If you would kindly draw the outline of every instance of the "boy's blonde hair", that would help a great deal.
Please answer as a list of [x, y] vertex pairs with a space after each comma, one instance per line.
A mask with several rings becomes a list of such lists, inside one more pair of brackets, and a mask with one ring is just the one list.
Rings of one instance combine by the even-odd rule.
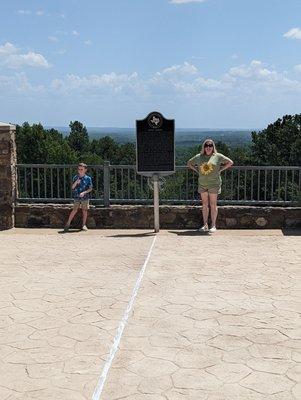
[[83, 168], [87, 169], [87, 164], [83, 163], [78, 163], [78, 167], [85, 167]]

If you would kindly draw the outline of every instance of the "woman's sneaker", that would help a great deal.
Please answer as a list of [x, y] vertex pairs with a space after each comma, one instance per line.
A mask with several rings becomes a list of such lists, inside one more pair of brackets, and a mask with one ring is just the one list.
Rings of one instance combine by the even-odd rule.
[[198, 231], [203, 232], [208, 232], [209, 231], [208, 224], [205, 224], [204, 226], [198, 229]]
[[83, 231], [88, 231], [88, 229], [86, 225], [83, 225], [81, 229]]
[[212, 226], [209, 230], [210, 233], [212, 233], [216, 232], [217, 228], [214, 226]]

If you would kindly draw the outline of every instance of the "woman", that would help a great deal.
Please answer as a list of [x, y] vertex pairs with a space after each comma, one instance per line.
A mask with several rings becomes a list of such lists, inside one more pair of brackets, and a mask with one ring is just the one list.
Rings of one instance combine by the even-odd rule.
[[[229, 168], [233, 165], [233, 161], [222, 154], [217, 152], [214, 142], [210, 139], [206, 139], [202, 145], [201, 153], [193, 157], [188, 161], [187, 166], [199, 174], [198, 185], [198, 191], [200, 194], [202, 206], [203, 221], [204, 225], [198, 230], [205, 232], [209, 231], [211, 233], [216, 231], [216, 222], [218, 210], [217, 207], [217, 198], [221, 191], [221, 184], [222, 182], [220, 172]], [[210, 201], [211, 219], [212, 225], [210, 229], [208, 229], [208, 222], [209, 210], [208, 205]]]

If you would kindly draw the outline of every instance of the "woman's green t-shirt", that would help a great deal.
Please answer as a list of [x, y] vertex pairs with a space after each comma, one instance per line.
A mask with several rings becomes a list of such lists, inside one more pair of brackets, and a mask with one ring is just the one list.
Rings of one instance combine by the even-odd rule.
[[219, 187], [221, 186], [222, 181], [220, 173], [221, 166], [226, 163], [231, 161], [229, 158], [220, 153], [215, 153], [209, 156], [202, 154], [198, 154], [190, 159], [189, 161], [196, 166], [197, 166], [199, 173], [198, 183], [199, 187], [207, 188], [209, 189]]

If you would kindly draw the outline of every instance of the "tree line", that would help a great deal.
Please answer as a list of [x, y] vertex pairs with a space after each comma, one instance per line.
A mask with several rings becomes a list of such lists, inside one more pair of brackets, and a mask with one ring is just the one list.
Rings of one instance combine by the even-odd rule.
[[[125, 164], [133, 166], [136, 162], [135, 143], [120, 144], [109, 136], [96, 139], [90, 139], [87, 129], [80, 121], [70, 121], [70, 132], [66, 137], [56, 129], [45, 129], [41, 123], [31, 125], [27, 122], [16, 126], [17, 163], [32, 164], [75, 164], [80, 161], [90, 164], [103, 164], [107, 159], [112, 164], [120, 165]], [[232, 158], [236, 165], [260, 165], [264, 166], [273, 165], [280, 166], [301, 165], [301, 114], [285, 115], [259, 132], [252, 132], [252, 141], [250, 145], [240, 146], [230, 146], [220, 141], [216, 143], [218, 151]], [[188, 159], [200, 151], [200, 145], [190, 147], [176, 147], [176, 161], [178, 165], [185, 164]]]

